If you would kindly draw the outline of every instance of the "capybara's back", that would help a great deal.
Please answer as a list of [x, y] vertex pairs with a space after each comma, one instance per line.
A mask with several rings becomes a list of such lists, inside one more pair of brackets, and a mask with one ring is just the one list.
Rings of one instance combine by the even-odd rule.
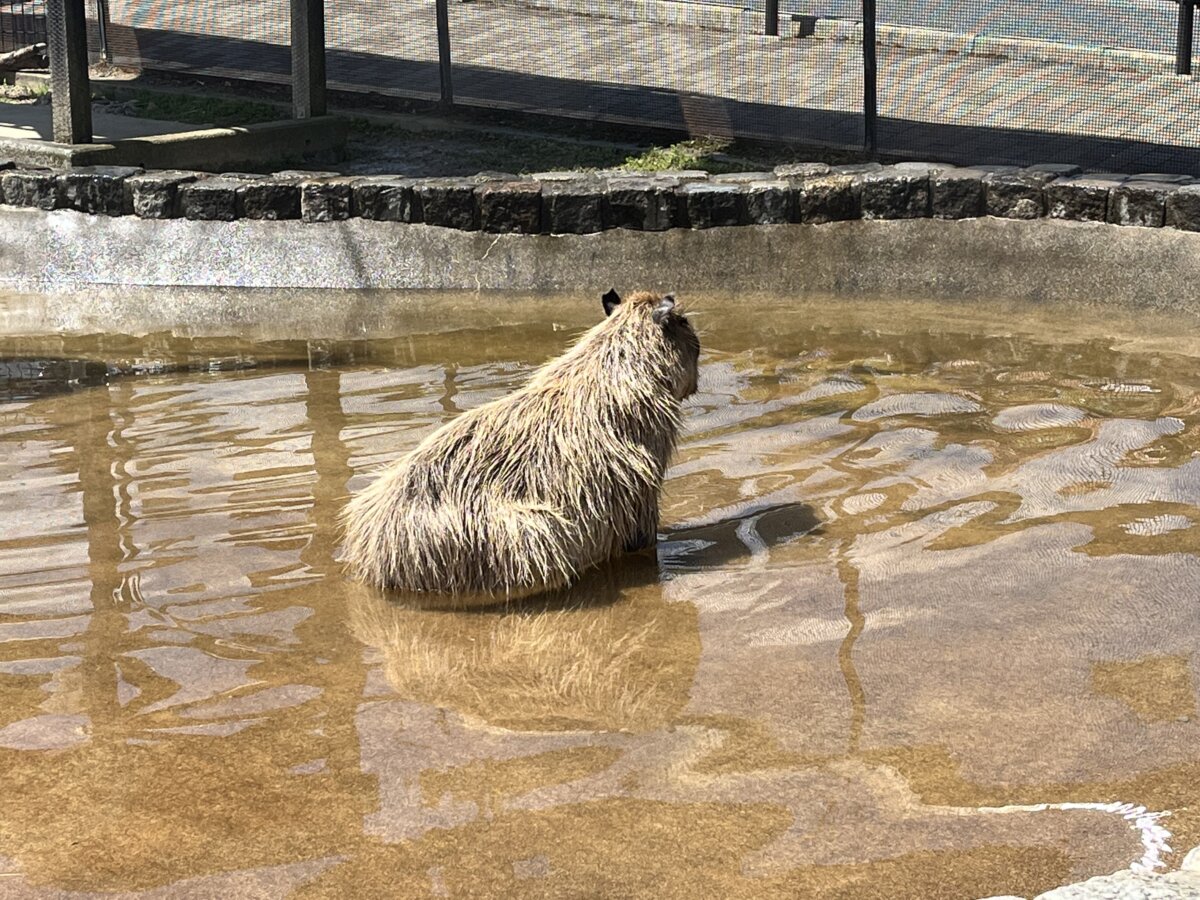
[[409, 455], [395, 462], [348, 504], [344, 514], [346, 562], [357, 577], [383, 587], [418, 592], [527, 594], [566, 585], [583, 571], [621, 552], [654, 544], [658, 529], [658, 491], [678, 434], [681, 401], [696, 391], [699, 341], [670, 295], [636, 294], [623, 301], [611, 290], [603, 299], [607, 317], [562, 356], [539, 369], [525, 386], [507, 397], [469, 411], [428, 436]]

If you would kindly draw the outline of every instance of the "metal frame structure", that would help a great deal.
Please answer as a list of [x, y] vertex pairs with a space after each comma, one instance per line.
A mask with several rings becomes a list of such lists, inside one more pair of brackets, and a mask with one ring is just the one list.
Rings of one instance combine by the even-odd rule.
[[[68, 144], [87, 144], [93, 141], [85, 0], [46, 0], [46, 30], [50, 71], [53, 136], [54, 142]], [[326, 82], [324, 0], [291, 0], [291, 73], [294, 119], [304, 119], [326, 115]]]

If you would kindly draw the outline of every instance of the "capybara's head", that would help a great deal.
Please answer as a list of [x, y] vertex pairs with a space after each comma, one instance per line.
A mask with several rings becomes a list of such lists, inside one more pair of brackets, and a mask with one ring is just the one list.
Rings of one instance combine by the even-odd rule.
[[672, 393], [679, 401], [697, 393], [700, 344], [696, 333], [671, 294], [660, 295], [648, 292], [636, 292], [623, 300], [614, 288], [602, 296], [603, 307], [612, 327], [626, 330], [652, 343], [647, 349], [647, 357], [660, 354], [671, 360]]

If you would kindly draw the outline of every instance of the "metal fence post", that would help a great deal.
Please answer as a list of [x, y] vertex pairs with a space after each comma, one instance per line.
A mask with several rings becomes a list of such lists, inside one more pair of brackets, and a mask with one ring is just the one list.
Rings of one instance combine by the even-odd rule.
[[448, 16], [448, 0], [436, 0], [436, 20], [438, 44], [441, 105], [443, 109], [449, 109], [453, 104], [453, 93], [451, 63], [451, 51]]
[[99, 45], [98, 50], [101, 61], [105, 64], [111, 64], [112, 60], [111, 50], [108, 43], [107, 29], [108, 19], [108, 7], [107, 0], [96, 0], [98, 39]]
[[53, 140], [60, 143], [91, 143], [93, 138], [90, 87], [88, 69], [85, 0], [47, 0], [46, 12], [47, 48], [50, 66], [52, 122]]
[[1194, 21], [1194, 0], [1178, 0], [1178, 13], [1176, 59], [1175, 70], [1176, 74], [1191, 74], [1192, 70], [1193, 29]]
[[765, 21], [764, 34], [768, 36], [778, 36], [779, 32], [779, 4], [778, 0], [766, 0], [765, 5]]
[[862, 0], [862, 11], [863, 97], [864, 125], [864, 151], [873, 158], [878, 152], [877, 133], [877, 70], [876, 47], [876, 0]]
[[326, 77], [325, 52], [324, 0], [291, 0], [291, 39], [293, 115], [298, 120], [326, 114]]

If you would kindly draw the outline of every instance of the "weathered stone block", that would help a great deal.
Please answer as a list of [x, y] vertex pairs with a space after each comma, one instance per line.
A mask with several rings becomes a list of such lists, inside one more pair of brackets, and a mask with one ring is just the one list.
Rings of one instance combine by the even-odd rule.
[[1077, 176], [1083, 174], [1083, 169], [1077, 165], [1056, 163], [1041, 163], [1026, 167], [1022, 170], [1028, 173], [1058, 178]]
[[985, 213], [985, 192], [984, 183], [985, 173], [981, 170], [969, 168], [951, 168], [930, 175], [930, 207], [932, 216], [944, 219], [958, 219], [979, 217]]
[[183, 185], [196, 181], [199, 176], [192, 172], [170, 171], [156, 171], [132, 176], [124, 181], [126, 205], [137, 217], [152, 219], [178, 218], [181, 214], [180, 189]]
[[681, 209], [685, 212], [687, 224], [694, 229], [736, 225], [742, 222], [745, 200], [745, 193], [742, 185], [712, 182], [685, 184], [679, 190]]
[[954, 167], [950, 164], [919, 161], [908, 161], [896, 163], [892, 166], [888, 167], [897, 171], [923, 173], [931, 175], [945, 171]]
[[794, 214], [794, 193], [791, 183], [782, 179], [772, 179], [744, 185], [745, 219], [749, 224], [769, 225], [786, 224], [792, 221]]
[[1185, 185], [1197, 183], [1196, 177], [1181, 174], [1163, 173], [1138, 173], [1128, 177], [1128, 181], [1145, 181], [1163, 184]]
[[558, 183], [562, 182], [569, 183], [575, 183], [592, 177], [576, 171], [565, 171], [555, 170], [534, 173], [529, 177], [533, 180], [543, 184]]
[[303, 181], [300, 186], [301, 219], [306, 222], [314, 223], [345, 220], [350, 218], [353, 208], [353, 188], [358, 179], [351, 177], [331, 177]]
[[1107, 221], [1112, 224], [1148, 227], [1161, 227], [1165, 224], [1167, 196], [1178, 189], [1180, 185], [1141, 181], [1135, 181], [1119, 185], [1111, 191], [1107, 211]]
[[488, 182], [476, 189], [481, 230], [494, 233], [512, 233], [535, 234], [541, 232], [542, 189], [540, 183], [529, 181]]
[[542, 184], [542, 200], [543, 222], [546, 231], [556, 234], [572, 233], [577, 234], [600, 232], [604, 227], [604, 211], [605, 187], [599, 180], [578, 180], [578, 174], [575, 181], [565, 181]]
[[794, 163], [775, 167], [774, 174], [777, 178], [793, 180], [799, 180], [827, 175], [830, 173], [830, 165], [823, 163]]
[[530, 180], [514, 173], [491, 170], [485, 170], [470, 176], [464, 176], [469, 180], [479, 185], [491, 182], [509, 182], [526, 181]]
[[672, 180], [675, 184], [686, 184], [704, 182], [711, 180], [711, 175], [707, 171], [701, 170], [674, 170], [672, 169], [649, 175], [653, 178], [666, 179]]
[[860, 188], [854, 175], [832, 174], [804, 180], [794, 185], [795, 199], [795, 220], [802, 223], [814, 224], [857, 219], [860, 213]]
[[841, 175], [864, 175], [870, 173], [882, 171], [884, 166], [877, 162], [863, 162], [865, 163], [839, 165], [831, 167], [831, 173]]
[[465, 230], [479, 230], [475, 193], [477, 182], [467, 178], [431, 178], [418, 180], [414, 186], [414, 193], [419, 201], [423, 220], [426, 224]]
[[717, 183], [746, 184], [753, 182], [775, 180], [775, 176], [773, 172], [739, 172], [737, 173], [728, 173], [715, 175], [710, 178], [710, 182]]
[[238, 188], [239, 215], [246, 218], [269, 220], [292, 220], [300, 217], [301, 209], [301, 193], [300, 184], [295, 177], [278, 175], [267, 178], [248, 182]]
[[[10, 160], [0, 158], [0, 172], [1, 172], [15, 168], [15, 163]], [[2, 183], [0, 184], [0, 204], [4, 203]]]
[[1044, 187], [1047, 215], [1054, 218], [1091, 222], [1106, 222], [1109, 196], [1112, 185], [1108, 181], [1076, 177], [1055, 179]]
[[58, 209], [62, 204], [60, 185], [56, 174], [50, 170], [32, 169], [15, 169], [0, 173], [0, 187], [6, 204], [11, 206], [36, 208], [44, 210]]
[[413, 189], [416, 179], [384, 176], [363, 179], [353, 185], [353, 214], [362, 218], [377, 221], [406, 222], [418, 222], [422, 219]]
[[184, 184], [179, 187], [181, 210], [184, 217], [191, 220], [234, 221], [237, 217], [237, 190], [245, 183], [244, 179], [219, 176]]
[[661, 231], [673, 227], [677, 222], [676, 182], [672, 179], [633, 177], [617, 177], [609, 181], [605, 193], [606, 221], [614, 227], [650, 231]]
[[1200, 231], [1200, 184], [1183, 186], [1169, 195], [1166, 200], [1166, 223], [1178, 229], [1192, 231]]
[[929, 174], [925, 171], [908, 171], [890, 167], [880, 171], [867, 173], [861, 176], [861, 216], [866, 219], [901, 219], [926, 217], [929, 213]]
[[120, 216], [126, 213], [124, 180], [141, 172], [141, 168], [110, 166], [76, 167], [59, 175], [63, 206], [85, 213]]
[[339, 173], [331, 171], [309, 170], [283, 170], [272, 174], [274, 177], [283, 179], [303, 181], [311, 181], [341, 177]]
[[1046, 175], [1018, 172], [993, 172], [984, 176], [986, 213], [991, 216], [1014, 219], [1035, 219], [1045, 215], [1045, 203], [1043, 192]]

